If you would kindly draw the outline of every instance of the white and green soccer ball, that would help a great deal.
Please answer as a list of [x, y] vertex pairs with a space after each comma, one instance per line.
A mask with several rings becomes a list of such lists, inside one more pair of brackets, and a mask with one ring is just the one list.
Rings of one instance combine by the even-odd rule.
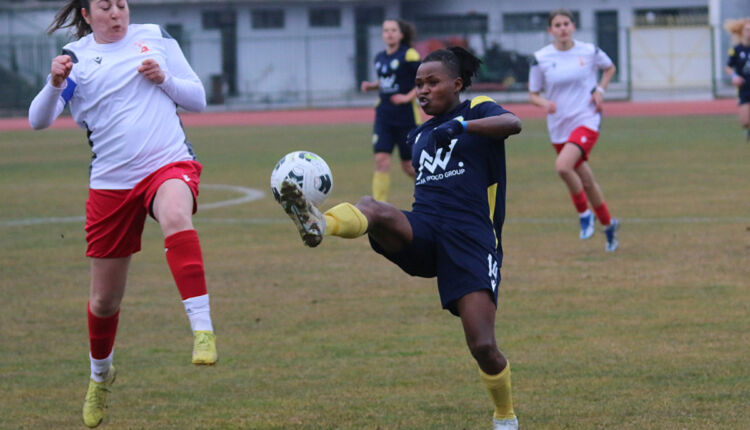
[[291, 179], [296, 182], [307, 199], [316, 206], [321, 205], [333, 189], [333, 180], [331, 170], [323, 158], [314, 153], [307, 151], [296, 151], [285, 155], [276, 165], [272, 172], [270, 180], [271, 189], [276, 200], [279, 201], [282, 181], [287, 178]]

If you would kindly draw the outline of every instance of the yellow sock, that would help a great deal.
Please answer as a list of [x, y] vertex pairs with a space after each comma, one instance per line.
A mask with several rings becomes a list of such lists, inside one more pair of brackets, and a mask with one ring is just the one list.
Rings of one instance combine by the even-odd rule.
[[373, 190], [373, 199], [384, 202], [387, 201], [389, 191], [390, 183], [390, 176], [388, 172], [378, 172], [376, 171], [373, 176], [373, 180], [372, 184]]
[[325, 212], [326, 228], [325, 235], [330, 235], [348, 238], [355, 238], [364, 235], [367, 231], [368, 225], [368, 221], [364, 214], [352, 204], [348, 203], [342, 203], [337, 205]]
[[485, 384], [489, 392], [495, 407], [494, 418], [499, 419], [511, 419], [515, 417], [513, 406], [511, 391], [511, 375], [509, 361], [505, 368], [498, 375], [488, 375], [479, 368], [480, 377]]

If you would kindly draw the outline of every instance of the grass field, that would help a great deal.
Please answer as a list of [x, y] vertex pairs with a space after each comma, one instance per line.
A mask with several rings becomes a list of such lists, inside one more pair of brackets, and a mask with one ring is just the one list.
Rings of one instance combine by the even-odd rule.
[[[500, 345], [512, 363], [516, 410], [523, 429], [748, 429], [750, 420], [750, 145], [745, 144], [734, 116], [607, 119], [591, 161], [613, 213], [622, 220], [621, 245], [615, 254], [606, 254], [601, 230], [589, 241], [578, 240], [577, 219], [562, 182], [556, 176], [543, 120], [525, 120], [523, 133], [508, 142], [508, 219], [504, 232], [505, 259], [497, 328]], [[163, 239], [155, 222], [146, 223], [142, 250], [133, 260], [115, 350], [118, 373], [105, 429], [490, 429], [491, 405], [464, 342], [459, 320], [441, 309], [434, 280], [411, 278], [370, 250], [367, 241], [328, 238], [315, 250], [304, 248], [291, 224], [267, 191], [259, 201], [198, 212], [194, 220], [202, 240], [220, 357], [218, 366], [198, 369], [190, 364], [191, 333], [163, 255]], [[0, 133], [0, 238], [0, 389], [0, 429], [82, 429], [80, 410], [88, 378], [86, 311], [88, 268], [82, 222], [67, 218], [82, 216], [86, 196], [89, 152], [82, 130]], [[323, 156], [332, 167], [335, 182], [330, 204], [369, 193], [371, 170], [369, 125], [195, 128], [188, 133], [204, 166], [202, 183], [235, 185], [267, 190], [271, 168], [284, 153], [307, 148]], [[393, 204], [409, 207], [412, 187], [401, 173], [393, 175]], [[236, 193], [204, 187], [199, 200], [203, 204], [237, 198]]]

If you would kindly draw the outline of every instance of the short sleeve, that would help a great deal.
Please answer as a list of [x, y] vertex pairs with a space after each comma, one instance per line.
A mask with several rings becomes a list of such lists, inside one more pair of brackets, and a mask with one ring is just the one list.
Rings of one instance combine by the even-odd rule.
[[597, 46], [595, 49], [594, 60], [595, 64], [598, 69], [606, 69], [612, 66], [613, 63], [609, 56], [601, 49]]
[[492, 98], [485, 96], [477, 96], [472, 99], [470, 107], [471, 117], [470, 119], [477, 119], [501, 115], [505, 113], [511, 113], [495, 102]]
[[541, 92], [544, 88], [544, 75], [542, 70], [535, 56], [532, 56], [530, 60], [529, 79], [528, 84], [530, 92]]
[[406, 52], [405, 56], [405, 60], [408, 62], [418, 62], [421, 60], [420, 55], [417, 50], [413, 48], [409, 48]]
[[729, 49], [727, 66], [733, 68], [737, 67], [737, 55], [736, 51], [734, 47], [733, 47]]

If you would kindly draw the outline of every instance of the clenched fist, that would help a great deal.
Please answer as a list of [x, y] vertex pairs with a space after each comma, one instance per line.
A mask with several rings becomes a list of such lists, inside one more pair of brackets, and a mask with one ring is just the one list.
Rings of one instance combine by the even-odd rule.
[[51, 65], [51, 76], [50, 81], [51, 85], [57, 88], [61, 87], [62, 85], [70, 74], [73, 64], [71, 57], [67, 55], [61, 55], [53, 58]]

